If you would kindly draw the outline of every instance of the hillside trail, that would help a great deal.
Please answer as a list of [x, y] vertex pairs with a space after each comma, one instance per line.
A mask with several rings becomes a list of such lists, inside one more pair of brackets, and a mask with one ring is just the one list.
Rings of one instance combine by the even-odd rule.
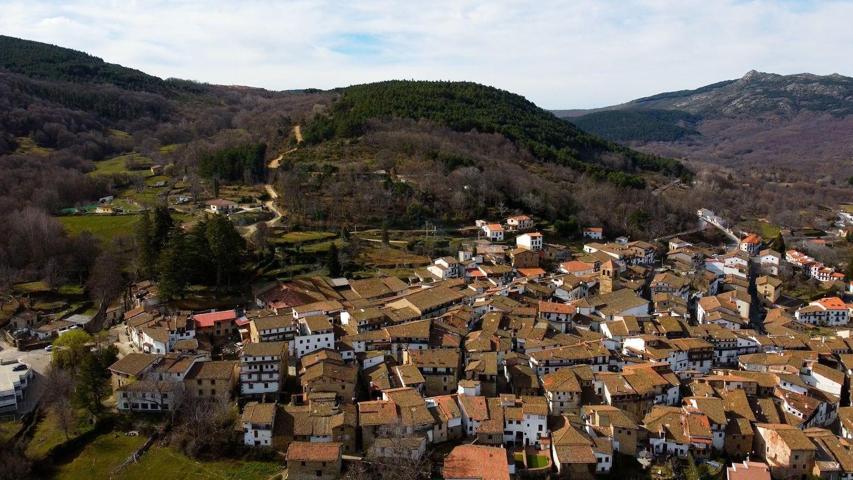
[[[274, 217], [264, 222], [269, 227], [274, 227], [278, 225], [284, 217], [284, 213], [278, 206], [276, 201], [279, 197], [278, 193], [275, 189], [273, 184], [268, 183], [263, 185], [265, 190], [271, 199], [264, 202], [264, 206], [270, 211], [274, 212]], [[292, 148], [283, 152], [278, 156], [271, 160], [268, 165], [268, 169], [278, 169], [283, 158], [287, 155], [297, 150], [299, 145], [303, 142], [301, 130], [301, 126], [297, 124], [293, 128], [293, 133], [297, 141], [297, 147]], [[257, 229], [259, 222], [242, 228], [244, 238], [251, 239]]]

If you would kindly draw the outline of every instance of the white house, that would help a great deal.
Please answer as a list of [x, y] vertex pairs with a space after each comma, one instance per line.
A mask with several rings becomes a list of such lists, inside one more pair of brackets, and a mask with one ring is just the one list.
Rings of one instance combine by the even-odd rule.
[[843, 302], [839, 297], [828, 297], [812, 302], [808, 305], [799, 309], [795, 313], [795, 317], [799, 322], [812, 325], [831, 326], [836, 326], [845, 325], [849, 322], [850, 307]]
[[278, 394], [283, 386], [283, 380], [286, 375], [286, 361], [288, 353], [288, 347], [287, 342], [263, 342], [261, 343], [249, 343], [245, 345], [240, 356], [240, 373], [241, 395], [249, 395]]
[[248, 446], [260, 446], [271, 447], [275, 422], [276, 419], [277, 407], [275, 403], [265, 403], [249, 402], [245, 407], [241, 417], [244, 439], [244, 444]]
[[529, 216], [525, 215], [519, 215], [507, 218], [506, 223], [507, 226], [510, 231], [523, 231], [528, 229], [533, 228], [534, 224], [533, 220]]
[[741, 240], [739, 246], [740, 250], [745, 252], [751, 256], [755, 256], [759, 253], [762, 241], [761, 237], [756, 234], [748, 234], [745, 238]]
[[221, 199], [214, 199], [206, 202], [208, 210], [212, 213], [219, 214], [227, 214], [232, 212], [236, 210], [238, 205], [234, 202], [229, 200]]
[[582, 233], [584, 238], [587, 238], [595, 240], [603, 240], [603, 227], [585, 227]]
[[532, 233], [527, 233], [520, 235], [516, 237], [516, 241], [517, 247], [524, 248], [528, 250], [535, 251], [540, 251], [543, 246], [543, 235], [537, 231]]
[[488, 239], [491, 241], [499, 242], [504, 240], [504, 231], [503, 227], [499, 224], [487, 224], [482, 227], [482, 229]]
[[316, 350], [327, 348], [334, 350], [335, 340], [333, 327], [329, 317], [321, 316], [310, 316], [299, 319], [299, 331], [290, 344], [290, 351], [299, 358]]

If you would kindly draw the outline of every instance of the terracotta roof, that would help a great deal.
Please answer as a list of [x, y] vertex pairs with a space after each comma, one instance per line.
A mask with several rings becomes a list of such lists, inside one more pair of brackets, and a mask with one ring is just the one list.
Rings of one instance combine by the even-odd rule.
[[232, 309], [233, 310], [218, 311], [201, 314], [196, 314], [192, 317], [196, 324], [197, 328], [206, 328], [214, 326], [215, 323], [224, 321], [237, 320], [237, 311]]
[[341, 456], [341, 444], [330, 442], [326, 443], [308, 442], [291, 442], [288, 448], [287, 455], [287, 461], [325, 462], [336, 462], [340, 460]]
[[461, 445], [453, 448], [444, 460], [442, 471], [443, 477], [451, 479], [492, 480], [506, 480], [510, 478], [507, 459], [507, 451], [502, 447], [491, 447], [476, 445]]

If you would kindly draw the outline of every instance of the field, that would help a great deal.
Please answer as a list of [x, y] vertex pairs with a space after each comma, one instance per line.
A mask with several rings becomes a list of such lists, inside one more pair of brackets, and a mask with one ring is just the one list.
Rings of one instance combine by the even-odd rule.
[[175, 480], [203, 480], [214, 479], [237, 480], [265, 480], [273, 475], [282, 471], [282, 467], [274, 462], [246, 461], [232, 461], [198, 462], [170, 448], [155, 446], [150, 449], [140, 460], [138, 464], [132, 464], [122, 471], [120, 475], [123, 480], [145, 480], [167, 478]]
[[285, 244], [297, 244], [324, 240], [338, 236], [335, 234], [330, 232], [308, 231], [302, 231], [300, 232], [289, 232], [281, 237], [280, 241]]
[[104, 215], [102, 216], [90, 215], [84, 216], [68, 216], [58, 217], [65, 227], [68, 232], [72, 235], [78, 235], [84, 231], [88, 231], [97, 238], [103, 240], [109, 240], [118, 235], [132, 235], [134, 225], [138, 222], [139, 216], [135, 215], [124, 215], [118, 216]]
[[150, 166], [152, 162], [149, 158], [135, 153], [131, 153], [114, 157], [110, 159], [95, 162], [96, 169], [89, 174], [96, 175], [106, 175], [126, 173], [131, 173], [135, 172], [141, 175], [146, 176], [150, 175], [150, 171], [146, 169], [133, 170], [129, 170], [127, 166], [127, 160], [132, 160], [136, 162], [141, 166]]
[[[67, 464], [58, 467], [55, 479], [60, 480], [86, 480], [106, 478], [112, 478], [111, 472], [116, 468], [145, 442], [145, 438], [141, 436], [129, 437], [120, 434], [108, 433], [98, 437], [90, 444], [86, 446], [74, 460]], [[154, 478], [169, 478], [168, 477], [152, 477]]]
[[[53, 448], [67, 441], [65, 435], [60, 426], [54, 413], [50, 410], [45, 417], [38, 425], [26, 450], [27, 457], [33, 460], [39, 460], [44, 458], [49, 452]], [[74, 438], [86, 432], [91, 430], [92, 426], [85, 422], [80, 422], [74, 428], [69, 431], [69, 438]]]
[[780, 232], [780, 227], [762, 220], [751, 220], [743, 223], [742, 228], [743, 230], [756, 233], [767, 241], [774, 239]]

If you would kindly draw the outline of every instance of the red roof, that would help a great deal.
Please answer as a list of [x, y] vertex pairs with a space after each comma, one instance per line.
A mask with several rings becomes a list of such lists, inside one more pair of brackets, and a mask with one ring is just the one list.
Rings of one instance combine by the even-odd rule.
[[761, 237], [753, 233], [750, 234], [742, 240], [742, 243], [749, 244], [754, 244], [756, 245], [761, 243]]
[[202, 328], [211, 327], [218, 322], [235, 320], [237, 317], [237, 311], [232, 309], [233, 310], [222, 311], [218, 311], [207, 313], [194, 315], [193, 318], [196, 324], [197, 328]]
[[583, 231], [588, 232], [601, 233], [603, 232], [603, 228], [601, 227], [588, 227], [583, 229], [585, 230]]
[[565, 262], [560, 265], [563, 270], [570, 273], [578, 272], [582, 272], [594, 269], [594, 264], [587, 263], [580, 261], [574, 260], [572, 261]]
[[819, 300], [816, 302], [818, 303], [828, 310], [847, 310], [847, 305], [838, 297], [827, 297]]
[[544, 269], [540, 268], [534, 268], [519, 268], [517, 269], [520, 274], [525, 277], [529, 277], [538, 276], [544, 275], [546, 273]]

